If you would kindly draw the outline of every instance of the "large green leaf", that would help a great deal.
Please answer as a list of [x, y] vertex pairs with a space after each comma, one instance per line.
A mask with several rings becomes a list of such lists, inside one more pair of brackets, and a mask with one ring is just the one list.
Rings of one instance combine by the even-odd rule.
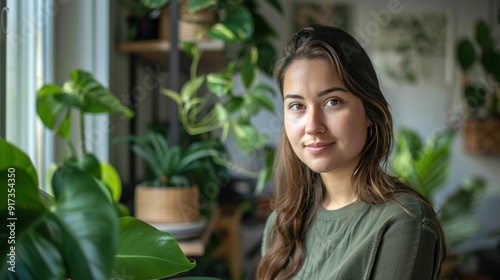
[[441, 218], [446, 220], [451, 218], [457, 215], [466, 215], [471, 213], [479, 204], [484, 195], [484, 191], [486, 186], [485, 180], [481, 178], [477, 177], [470, 177], [463, 181], [459, 188], [447, 198], [446, 203], [442, 207], [439, 212]]
[[73, 81], [67, 82], [63, 88], [68, 91], [68, 93], [83, 97], [84, 103], [82, 109], [83, 112], [92, 113], [120, 113], [130, 119], [134, 114], [133, 111], [123, 105], [110, 91], [105, 88], [95, 79], [91, 73], [80, 70], [74, 70], [69, 73]]
[[273, 70], [274, 64], [276, 60], [276, 52], [274, 48], [269, 42], [265, 41], [266, 42], [260, 42], [256, 44], [257, 49], [259, 54], [257, 64], [259, 68], [260, 69], [265, 73], [270, 76], [273, 72]]
[[229, 114], [232, 114], [244, 108], [245, 104], [245, 100], [244, 98], [239, 96], [236, 96], [229, 99], [226, 105], [227, 110]]
[[228, 10], [227, 15], [224, 21], [216, 24], [209, 29], [208, 32], [210, 38], [222, 40], [230, 42], [234, 42], [243, 41], [248, 39], [252, 37], [254, 30], [254, 24], [252, 16], [248, 8], [242, 5], [238, 5], [232, 7]]
[[256, 48], [252, 48], [248, 54], [243, 57], [241, 68], [241, 72], [243, 83], [245, 87], [246, 88], [250, 88], [257, 80], [258, 74], [258, 70], [256, 65], [258, 57], [258, 52]]
[[446, 242], [448, 248], [455, 248], [461, 244], [466, 240], [474, 235], [478, 230], [480, 225], [477, 219], [472, 214], [466, 215], [458, 214], [454, 215], [448, 219], [440, 219], [444, 234], [445, 234]]
[[[64, 166], [55, 172], [54, 177], [60, 178], [63, 187], [58, 194], [57, 201], [52, 203], [50, 199], [43, 199], [47, 203], [51, 203], [49, 211], [43, 204], [38, 196], [38, 189], [32, 178], [32, 165], [30, 163], [27, 167], [23, 168], [16, 164], [16, 178], [19, 173], [19, 181], [16, 180], [16, 207], [15, 211], [16, 223], [16, 266], [21, 273], [11, 274], [7, 273], [8, 265], [4, 258], [8, 255], [2, 253], [2, 279], [63, 279], [67, 277], [74, 279], [109, 279], [115, 249], [114, 245], [118, 235], [118, 231], [116, 214], [113, 206], [93, 177], [79, 169]], [[10, 159], [15, 163], [26, 162], [26, 156], [12, 148]], [[2, 202], [1, 217], [6, 219], [9, 215]], [[1, 246], [3, 252], [7, 246]], [[5, 145], [2, 139], [0, 146]], [[31, 214], [26, 217], [25, 213]], [[5, 168], [1, 173], [5, 173]]]
[[476, 54], [474, 48], [469, 40], [465, 39], [458, 44], [457, 54], [459, 63], [461, 67], [464, 72], [469, 70], [472, 65], [473, 65], [476, 58]]
[[481, 57], [481, 62], [485, 70], [496, 78], [496, 75], [498, 75], [498, 73], [495, 74], [498, 70], [497, 60], [496, 59], [498, 54], [495, 50], [491, 48], [492, 49], [487, 49], [483, 50]]
[[[398, 133], [397, 142], [397, 150], [392, 162], [391, 167], [402, 180], [412, 186], [429, 200], [432, 201], [436, 192], [445, 186], [451, 165], [451, 148], [455, 135], [451, 132], [446, 131], [434, 133], [423, 145], [418, 135], [414, 131], [407, 129], [403, 129]], [[469, 180], [466, 180], [451, 193], [441, 205], [441, 209], [437, 212], [445, 234], [447, 245], [451, 248], [455, 247], [472, 236], [477, 230], [479, 225], [473, 216], [473, 211], [478, 204], [484, 192], [484, 181], [478, 178], [474, 178]]]
[[211, 92], [215, 94], [215, 95], [222, 96], [226, 95], [231, 89], [233, 84], [233, 79], [231, 75], [215, 73], [212, 73], [207, 75], [207, 86], [210, 91]]
[[40, 225], [37, 227], [33, 227], [24, 234], [19, 234], [18, 232], [15, 248], [15, 253], [16, 257], [15, 262], [15, 271], [10, 270], [10, 271], [3, 269], [0, 279], [4, 280], [11, 279], [27, 280], [34, 279], [58, 279], [62, 280], [66, 278], [66, 273], [64, 261], [58, 249], [52, 240], [43, 235], [38, 233], [41, 227], [46, 225]]
[[217, 4], [218, 0], [187, 0], [187, 8], [188, 12], [193, 13], [205, 9], [209, 7]]
[[118, 247], [116, 252], [115, 263], [112, 273], [112, 277], [118, 279], [127, 279], [132, 276], [136, 279], [157, 279], [177, 274], [188, 270], [196, 266], [195, 262], [191, 262], [187, 259], [175, 240], [170, 233], [162, 232], [144, 222], [131, 217], [124, 217], [119, 219], [120, 229], [120, 237], [118, 241]]
[[70, 278], [75, 279], [109, 279], [110, 273], [112, 267], [118, 233], [117, 217], [114, 207], [94, 177], [79, 169], [63, 166], [54, 174], [54, 178], [58, 178], [63, 187], [57, 198], [57, 203], [53, 215], [47, 216], [49, 226], [54, 234], [54, 241], [60, 249], [65, 260]]
[[275, 111], [274, 110], [274, 105], [273, 103], [267, 94], [265, 94], [257, 92], [252, 92], [246, 95], [245, 96], [245, 100], [248, 105], [252, 104], [257, 105], [259, 109], [263, 108], [271, 112]]
[[139, 2], [145, 7], [152, 10], [160, 9], [164, 6], [169, 3], [169, 0], [140, 0]]
[[202, 75], [190, 80], [182, 87], [180, 96], [181, 96], [182, 101], [186, 103], [187, 102], [191, 99], [195, 97], [197, 92], [198, 91], [205, 80], [205, 77], [206, 76]]
[[476, 114], [474, 113], [485, 104], [487, 98], [485, 89], [481, 87], [476, 87], [472, 85], [467, 85], [464, 89], [464, 97], [469, 110], [470, 110], [472, 114]]
[[[25, 172], [27, 185], [26, 188], [33, 188], [33, 186], [36, 191], [38, 184], [38, 179], [35, 168], [32, 163], [29, 157], [22, 151], [18, 148], [12, 144], [0, 138], [0, 171], [12, 169], [19, 171], [22, 170]], [[6, 185], [2, 184], [7, 184], [8, 180], [2, 180], [0, 183], [3, 186], [2, 189], [7, 189]], [[0, 203], [5, 203], [2, 200]], [[1, 177], [4, 178], [9, 178], [7, 177]]]
[[476, 31], [475, 36], [476, 34], [476, 40], [481, 47], [482, 50], [488, 50], [493, 48], [494, 44], [493, 39], [491, 36], [490, 29], [486, 23], [482, 20], [481, 20], [477, 22], [476, 27]]
[[205, 158], [218, 156], [218, 151], [214, 149], [207, 147], [208, 148], [194, 150], [192, 151], [186, 151], [180, 161], [175, 164], [177, 164], [180, 171], [184, 172], [189, 170], [189, 166], [195, 163], [201, 159]]
[[[0, 219], [9, 225], [11, 222], [15, 223], [15, 236], [20, 237], [23, 232], [47, 210], [45, 206], [38, 195], [38, 179], [34, 167], [29, 158], [26, 154], [10, 143], [0, 138], [0, 177], [2, 180], [0, 182]], [[0, 229], [0, 244], [9, 244], [13, 242], [11, 236], [11, 230], [4, 224]], [[0, 255], [1, 267], [5, 265], [5, 260], [7, 251], [11, 246], [0, 246]]]
[[55, 132], [58, 135], [65, 139], [69, 139], [70, 129], [70, 113], [71, 105], [64, 102], [65, 98], [58, 98], [66, 94], [56, 85], [45, 85], [38, 91], [36, 105], [37, 113], [44, 125]]

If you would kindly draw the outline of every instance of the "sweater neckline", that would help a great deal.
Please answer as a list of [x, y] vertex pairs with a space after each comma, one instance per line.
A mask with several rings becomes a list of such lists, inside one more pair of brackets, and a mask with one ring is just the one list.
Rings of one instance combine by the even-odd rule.
[[346, 215], [355, 213], [361, 211], [366, 207], [369, 206], [359, 200], [357, 200], [353, 202], [338, 209], [333, 210], [329, 210], [325, 209], [322, 205], [318, 208], [317, 214], [317, 218], [321, 219], [325, 219], [340, 218], [346, 216]]

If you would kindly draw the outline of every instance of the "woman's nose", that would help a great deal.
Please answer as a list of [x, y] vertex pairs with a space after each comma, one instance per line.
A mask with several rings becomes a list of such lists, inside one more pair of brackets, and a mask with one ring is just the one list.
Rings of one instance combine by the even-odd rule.
[[319, 109], [309, 109], [307, 113], [306, 125], [305, 129], [305, 133], [311, 135], [321, 134], [325, 132], [326, 130], [324, 119], [324, 115], [323, 115], [321, 110]]

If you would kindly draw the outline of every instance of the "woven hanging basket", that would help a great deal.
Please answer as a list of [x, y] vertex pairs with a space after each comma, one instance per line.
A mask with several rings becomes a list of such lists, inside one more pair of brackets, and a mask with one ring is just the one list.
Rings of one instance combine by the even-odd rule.
[[464, 133], [464, 149], [467, 153], [474, 154], [484, 154], [500, 156], [500, 118], [492, 118], [485, 119], [471, 119], [465, 120], [463, 125]]

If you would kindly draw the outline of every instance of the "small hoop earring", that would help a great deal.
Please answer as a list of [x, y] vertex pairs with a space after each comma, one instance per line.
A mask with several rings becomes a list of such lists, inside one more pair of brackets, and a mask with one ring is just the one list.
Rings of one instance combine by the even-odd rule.
[[371, 139], [372, 135], [372, 125], [370, 125], [369, 128], [369, 136]]

